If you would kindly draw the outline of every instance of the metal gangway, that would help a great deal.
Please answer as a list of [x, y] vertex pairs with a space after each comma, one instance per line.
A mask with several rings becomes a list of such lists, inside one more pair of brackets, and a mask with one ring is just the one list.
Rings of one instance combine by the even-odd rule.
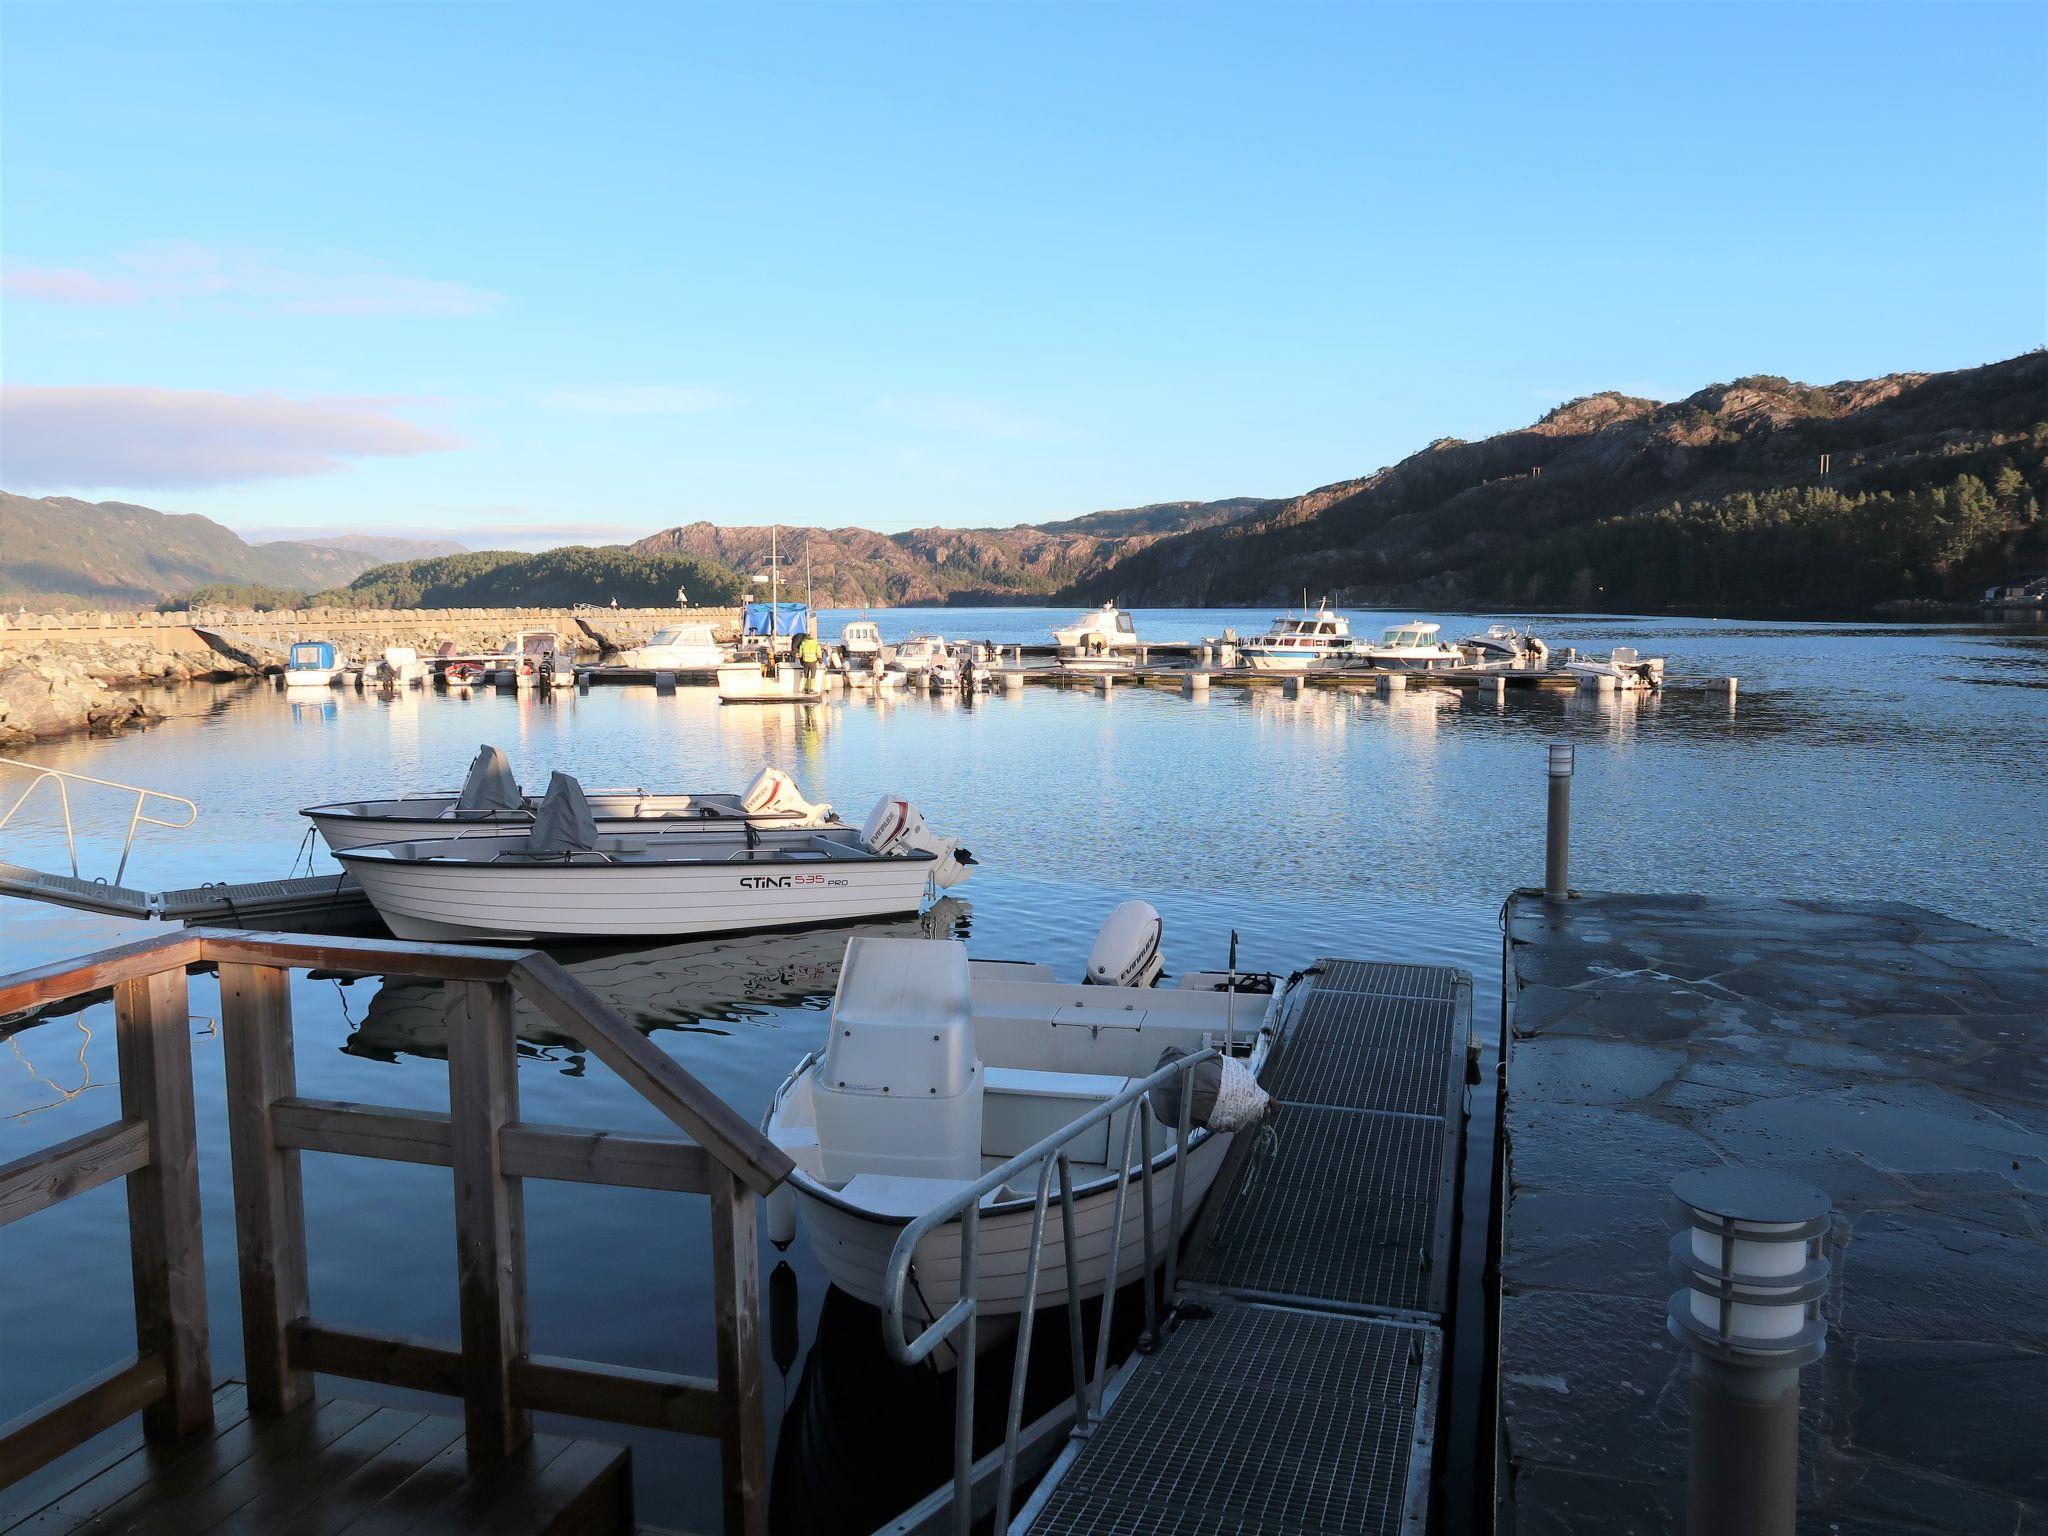
[[[53, 801], [63, 832], [69, 874], [0, 860], [0, 893], [109, 916], [259, 927], [280, 923], [356, 923], [370, 910], [358, 884], [345, 873], [248, 882], [214, 882], [153, 892], [124, 885], [125, 876], [138, 834], [144, 826], [186, 831], [198, 822], [199, 805], [186, 796], [1, 756], [0, 773], [29, 776], [0, 813], [0, 832], [4, 832], [44, 786], [50, 786], [37, 805]], [[82, 871], [72, 792], [75, 785], [133, 797], [113, 878], [88, 878]]]

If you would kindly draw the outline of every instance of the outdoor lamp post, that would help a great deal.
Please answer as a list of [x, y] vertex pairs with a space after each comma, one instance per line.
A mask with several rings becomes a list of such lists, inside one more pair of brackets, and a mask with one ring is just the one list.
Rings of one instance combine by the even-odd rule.
[[1826, 1326], [1818, 1306], [1831, 1270], [1819, 1247], [1830, 1222], [1831, 1203], [1823, 1191], [1803, 1181], [1731, 1164], [1688, 1171], [1672, 1180], [1676, 1232], [1670, 1242], [1670, 1269], [1684, 1284], [1667, 1305], [1670, 1335], [1691, 1350], [1691, 1417], [1687, 1528], [1691, 1536], [1794, 1536], [1797, 1493], [1799, 1370], [1824, 1354]]
[[1548, 805], [1546, 851], [1545, 899], [1561, 902], [1569, 896], [1568, 870], [1569, 860], [1571, 782], [1574, 771], [1575, 748], [1569, 743], [1551, 743], [1548, 748]]

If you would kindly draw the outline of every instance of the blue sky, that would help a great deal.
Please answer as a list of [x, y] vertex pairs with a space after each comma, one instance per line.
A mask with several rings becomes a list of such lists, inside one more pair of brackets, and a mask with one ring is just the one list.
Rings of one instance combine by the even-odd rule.
[[473, 545], [626, 538], [680, 521], [991, 525], [1167, 499], [1291, 494], [1389, 463], [1437, 437], [1503, 431], [1574, 395], [1612, 387], [1669, 398], [1751, 371], [1829, 380], [1991, 361], [2048, 340], [2048, 6], [2023, 5], [1144, 6], [14, 5], [0, 19], [0, 238], [8, 490], [130, 499], [257, 529], [449, 531]]

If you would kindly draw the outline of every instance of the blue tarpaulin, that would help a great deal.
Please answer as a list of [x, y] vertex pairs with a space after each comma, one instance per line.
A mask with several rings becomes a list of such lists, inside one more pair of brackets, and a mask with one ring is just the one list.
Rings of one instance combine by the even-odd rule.
[[332, 668], [336, 662], [336, 654], [333, 646], [326, 642], [299, 642], [290, 648], [289, 666], [296, 669], [307, 669]]
[[744, 633], [748, 635], [789, 635], [803, 632], [809, 628], [810, 617], [806, 603], [750, 603], [745, 606], [744, 621]]

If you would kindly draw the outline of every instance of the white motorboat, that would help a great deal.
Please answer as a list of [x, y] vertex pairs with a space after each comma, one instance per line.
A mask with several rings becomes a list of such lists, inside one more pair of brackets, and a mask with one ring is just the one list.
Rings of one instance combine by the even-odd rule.
[[662, 626], [646, 644], [619, 651], [615, 659], [616, 664], [624, 667], [689, 672], [713, 672], [728, 662], [726, 651], [716, 642], [713, 626], [707, 623], [692, 622]]
[[1438, 638], [1441, 626], [1435, 623], [1413, 621], [1388, 628], [1379, 643], [1355, 647], [1355, 655], [1366, 665], [1378, 669], [1398, 671], [1429, 671], [1461, 666], [1465, 660], [1464, 652]]
[[1457, 642], [1471, 669], [1486, 671], [1521, 671], [1542, 670], [1548, 663], [1549, 647], [1540, 639], [1505, 624], [1494, 624], [1482, 633]]
[[503, 649], [501, 666], [509, 667], [515, 687], [574, 687], [574, 654], [561, 643], [560, 635], [551, 630], [522, 630], [509, 638]]
[[371, 680], [384, 687], [408, 687], [421, 685], [426, 678], [427, 668], [414, 648], [405, 646], [387, 647], [369, 670]]
[[1583, 679], [1611, 678], [1616, 689], [1624, 691], [1661, 689], [1666, 665], [1665, 657], [1642, 658], [1633, 647], [1615, 647], [1607, 659], [1579, 658], [1565, 664], [1565, 671]]
[[1121, 610], [1111, 601], [1051, 632], [1061, 665], [1072, 670], [1097, 671], [1130, 668], [1136, 666], [1139, 643], [1132, 614]]
[[871, 620], [850, 620], [843, 626], [839, 649], [842, 663], [848, 671], [877, 669], [880, 665], [883, 645], [878, 624]]
[[1266, 634], [1237, 643], [1237, 658], [1244, 667], [1258, 671], [1301, 671], [1319, 665], [1357, 664], [1360, 659], [1355, 650], [1348, 617], [1330, 612], [1324, 603], [1314, 613], [1297, 615], [1292, 612], [1275, 618]]
[[974, 860], [955, 841], [931, 834], [906, 800], [884, 796], [859, 832], [847, 827], [817, 829], [800, 838], [765, 835], [745, 825], [683, 835], [602, 833], [576, 780], [557, 771], [525, 837], [443, 837], [369, 845], [335, 851], [396, 937], [427, 940], [600, 940], [635, 936], [676, 937], [809, 925], [919, 911], [928, 894], [966, 878]]
[[[800, 1218], [832, 1283], [870, 1305], [883, 1305], [888, 1258], [907, 1225], [1167, 1064], [1167, 1052], [1226, 1048], [1220, 1072], [1238, 1119], [1262, 1117], [1265, 1100], [1254, 1080], [1270, 1049], [1285, 987], [1251, 994], [1207, 977], [1178, 988], [1061, 983], [1045, 965], [970, 962], [961, 942], [857, 937], [846, 946], [824, 1051], [807, 1056], [777, 1090], [763, 1129], [797, 1164], [786, 1186], [769, 1197], [770, 1238], [786, 1243]], [[1108, 1281], [1118, 1181], [1134, 1100], [1069, 1146], [1078, 1283], [1084, 1297], [1101, 1296]], [[1173, 1232], [1174, 1124], [1162, 1113], [1130, 1166], [1151, 1163], [1154, 1185], [1152, 1248], [1161, 1255], [1190, 1225], [1233, 1140], [1232, 1116], [1194, 1117], [1180, 1211], [1182, 1232]], [[1037, 1176], [1036, 1168], [980, 1200], [977, 1286], [980, 1311], [998, 1317], [1020, 1311]], [[919, 1323], [938, 1318], [961, 1292], [958, 1220], [934, 1228], [915, 1253], [910, 1308]], [[1105, 950], [1157, 944], [1158, 915], [1143, 903], [1128, 903], [1106, 924], [1088, 968], [1114, 976], [1147, 974], [1148, 967]], [[1134, 1174], [1125, 1206], [1114, 1284], [1128, 1283], [1145, 1269], [1144, 1208]], [[1056, 1306], [1067, 1300], [1066, 1252], [1059, 1218], [1047, 1222], [1036, 1305]]]
[[[485, 745], [474, 760], [461, 791], [394, 796], [313, 806], [303, 810], [331, 851], [373, 844], [445, 836], [527, 835], [532, 829], [542, 798], [523, 793], [502, 751]], [[740, 825], [775, 833], [844, 826], [829, 804], [807, 802], [789, 774], [765, 766], [743, 794], [692, 792], [658, 793], [636, 788], [592, 789], [584, 793], [600, 832], [614, 834], [730, 832]]]
[[286, 687], [332, 687], [345, 669], [338, 661], [336, 647], [328, 641], [301, 641], [290, 646], [282, 680]]
[[772, 705], [817, 703], [823, 700], [823, 691], [808, 684], [805, 669], [786, 660], [775, 663], [735, 662], [718, 667], [716, 675], [719, 698], [722, 704], [767, 704]]
[[918, 684], [936, 663], [950, 654], [947, 643], [942, 636], [920, 633], [897, 645], [887, 665], [902, 674], [909, 683]]

